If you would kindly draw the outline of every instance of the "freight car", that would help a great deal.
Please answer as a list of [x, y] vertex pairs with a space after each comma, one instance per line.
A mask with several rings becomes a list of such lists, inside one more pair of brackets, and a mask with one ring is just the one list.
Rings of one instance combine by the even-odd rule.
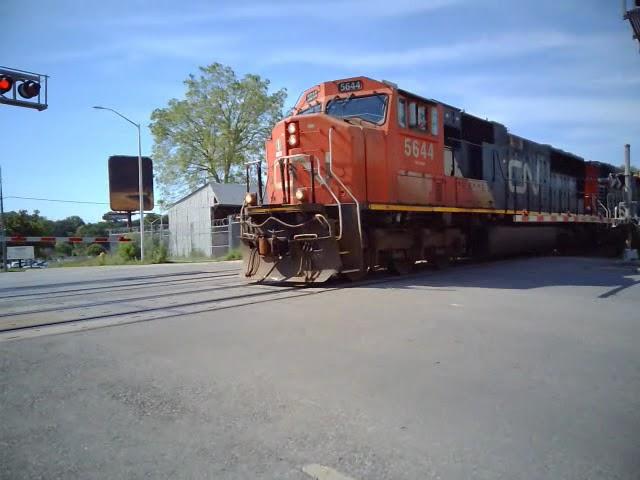
[[[577, 242], [599, 242], [614, 230], [613, 211], [622, 199], [618, 170], [610, 165], [587, 161], [573, 154], [511, 134], [503, 124], [475, 117], [456, 107], [402, 90], [392, 83], [360, 77], [322, 83], [302, 93], [290, 116], [276, 124], [266, 145], [266, 173], [259, 162], [247, 166], [247, 195], [241, 213], [241, 239], [245, 249], [245, 276], [252, 280], [322, 282], [337, 274], [356, 280], [374, 268], [383, 267], [402, 273], [407, 272], [418, 260], [442, 264], [452, 258], [511, 254], [558, 248]], [[255, 170], [258, 182], [249, 182]], [[257, 191], [249, 191], [249, 184], [257, 185]]]

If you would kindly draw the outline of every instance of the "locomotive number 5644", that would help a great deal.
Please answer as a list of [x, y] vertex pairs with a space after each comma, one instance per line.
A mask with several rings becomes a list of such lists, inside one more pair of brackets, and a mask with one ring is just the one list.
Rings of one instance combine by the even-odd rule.
[[420, 158], [432, 160], [434, 155], [432, 143], [409, 138], [404, 138], [404, 156], [409, 157]]

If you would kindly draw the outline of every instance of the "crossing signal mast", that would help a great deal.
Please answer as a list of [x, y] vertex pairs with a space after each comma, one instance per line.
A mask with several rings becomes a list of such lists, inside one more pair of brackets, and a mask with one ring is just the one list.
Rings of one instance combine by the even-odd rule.
[[48, 76], [32, 72], [4, 67], [0, 66], [0, 104], [10, 105], [31, 108], [41, 111], [47, 109], [47, 82]]
[[633, 0], [634, 6], [628, 11], [627, 0], [622, 0], [622, 5], [623, 19], [628, 20], [632, 28], [633, 32], [633, 38], [640, 42], [640, 0]]

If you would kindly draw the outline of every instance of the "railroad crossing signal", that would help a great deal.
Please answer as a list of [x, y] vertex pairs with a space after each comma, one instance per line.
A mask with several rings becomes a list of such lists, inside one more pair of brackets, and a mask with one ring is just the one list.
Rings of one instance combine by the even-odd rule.
[[44, 110], [48, 107], [47, 102], [47, 82], [48, 76], [42, 74], [4, 67], [0, 67], [0, 104], [10, 105], [36, 109], [40, 111]]

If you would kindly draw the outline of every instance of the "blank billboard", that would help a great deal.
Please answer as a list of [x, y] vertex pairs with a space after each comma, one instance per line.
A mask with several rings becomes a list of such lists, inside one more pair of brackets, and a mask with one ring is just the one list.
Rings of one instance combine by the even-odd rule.
[[[108, 161], [109, 177], [110, 206], [113, 211], [139, 211], [139, 195], [138, 156], [111, 156]], [[142, 157], [143, 199], [144, 210], [148, 211], [154, 209], [153, 180], [153, 170], [152, 159], [148, 157]]]

